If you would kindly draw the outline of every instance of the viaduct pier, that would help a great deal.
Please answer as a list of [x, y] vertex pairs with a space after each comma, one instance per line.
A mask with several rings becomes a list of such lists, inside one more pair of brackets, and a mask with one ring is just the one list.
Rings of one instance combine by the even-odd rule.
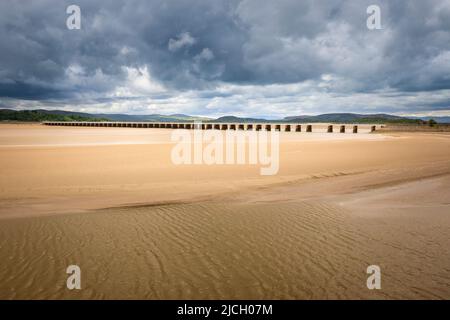
[[218, 123], [210, 122], [204, 123], [182, 122], [111, 122], [99, 121], [95, 122], [75, 121], [44, 121], [42, 125], [53, 126], [102, 127], [142, 128], [158, 128], [181, 129], [219, 130], [253, 130], [258, 131], [262, 130], [269, 131], [298, 132], [305, 132], [350, 133], [357, 133], [362, 132], [366, 133], [373, 132], [383, 127], [383, 125], [367, 124], [334, 124], [312, 123], [224, 123]]

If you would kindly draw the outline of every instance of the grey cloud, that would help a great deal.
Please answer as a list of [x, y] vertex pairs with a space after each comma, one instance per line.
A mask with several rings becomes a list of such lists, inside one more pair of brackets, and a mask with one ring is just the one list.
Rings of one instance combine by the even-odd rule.
[[183, 32], [176, 38], [178, 39], [169, 39], [168, 46], [169, 51], [173, 51], [171, 52], [177, 51], [180, 49], [184, 47], [188, 47], [192, 46], [196, 42], [195, 38], [192, 37], [189, 32]]
[[[308, 106], [302, 99], [304, 89], [292, 90], [289, 85], [299, 83], [310, 83], [317, 86], [307, 88], [322, 95], [346, 96], [387, 91], [407, 92], [417, 95], [427, 91], [447, 92], [450, 86], [450, 2], [438, 0], [410, 1], [377, 1], [381, 8], [382, 30], [367, 30], [366, 25], [366, 9], [373, 1], [290, 0], [270, 1], [248, 0], [211, 0], [91, 1], [83, 0], [76, 2], [81, 8], [82, 30], [67, 30], [65, 23], [67, 16], [65, 9], [72, 1], [39, 0], [31, 2], [3, 0], [0, 6], [0, 97], [33, 100], [49, 100], [56, 99], [69, 101], [88, 96], [95, 100], [105, 96], [109, 99], [117, 89], [128, 85], [129, 77], [126, 69], [147, 67], [154, 81], [165, 87], [173, 99], [190, 91], [196, 91], [194, 99], [199, 112], [208, 112], [221, 103], [217, 110], [235, 110], [235, 102], [249, 109], [243, 93], [223, 92], [223, 86], [253, 86], [286, 85], [285, 89], [276, 92], [280, 101], [290, 96], [289, 108], [283, 110], [289, 113], [295, 102]], [[410, 109], [449, 108], [450, 97], [444, 93], [434, 105], [404, 103]], [[324, 75], [329, 75], [332, 81], [323, 81]], [[219, 99], [209, 106], [208, 99]]]

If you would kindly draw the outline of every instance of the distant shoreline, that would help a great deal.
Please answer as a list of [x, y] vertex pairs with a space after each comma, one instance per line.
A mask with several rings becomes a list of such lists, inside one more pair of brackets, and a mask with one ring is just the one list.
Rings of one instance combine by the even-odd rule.
[[44, 109], [24, 110], [0, 109], [0, 121], [4, 120], [23, 121], [120, 121], [143, 122], [189, 122], [200, 121], [205, 123], [214, 122], [218, 123], [227, 122], [240, 122], [244, 123], [253, 122], [292, 123], [339, 123], [378, 124], [390, 123], [397, 124], [427, 124], [431, 121], [434, 123], [447, 123], [449, 117], [437, 117], [433, 120], [426, 117], [422, 119], [415, 117], [399, 116], [388, 114], [331, 113], [316, 115], [309, 115], [289, 116], [282, 118], [274, 119], [270, 119], [250, 117], [239, 117], [231, 115], [223, 116], [216, 118], [178, 114], [167, 115], [159, 114], [136, 115], [128, 114], [101, 114], [59, 110], [48, 110]]

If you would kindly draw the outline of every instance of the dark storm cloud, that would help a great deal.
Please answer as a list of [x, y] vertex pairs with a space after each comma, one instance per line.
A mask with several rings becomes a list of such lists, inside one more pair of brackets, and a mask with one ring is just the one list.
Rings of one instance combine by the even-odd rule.
[[[30, 2], [2, 0], [0, 7], [0, 97], [37, 100], [54, 99], [76, 99], [90, 94], [97, 95], [110, 93], [130, 82], [130, 70], [147, 70], [154, 81], [160, 83], [173, 94], [190, 90], [199, 90], [198, 99], [232, 97], [235, 91], [213, 91], [220, 84], [253, 86], [315, 82], [321, 92], [344, 94], [372, 92], [385, 89], [409, 92], [418, 92], [450, 89], [450, 1], [434, 0], [418, 1], [348, 1], [286, 0], [274, 1], [242, 0], [220, 1], [216, 0], [86, 1], [62, 1], [40, 0]], [[81, 30], [67, 30], [66, 25], [66, 6], [76, 4], [81, 7], [82, 21]], [[382, 30], [368, 30], [366, 26], [366, 7], [377, 3], [381, 8]], [[296, 96], [296, 92], [286, 90], [284, 96]], [[333, 79], [322, 86], [324, 76]], [[442, 104], [448, 107], [448, 97]]]

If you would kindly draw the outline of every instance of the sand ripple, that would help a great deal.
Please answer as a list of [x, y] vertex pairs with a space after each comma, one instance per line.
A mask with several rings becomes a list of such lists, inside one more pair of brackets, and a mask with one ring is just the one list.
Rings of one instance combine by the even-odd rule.
[[[93, 298], [208, 299], [217, 298], [240, 299], [369, 298], [450, 298], [450, 265], [443, 255], [427, 253], [427, 248], [440, 245], [428, 238], [429, 245], [409, 247], [377, 232], [376, 223], [354, 218], [336, 207], [323, 203], [296, 202], [277, 204], [232, 204], [218, 203], [184, 204], [114, 209], [82, 214], [9, 220], [2, 221], [0, 228], [0, 274], [1, 282], [0, 298]], [[366, 288], [366, 266], [379, 263], [383, 269], [383, 290], [374, 292]], [[80, 265], [82, 272], [82, 291], [70, 291], [65, 288], [65, 268], [71, 264]], [[383, 233], [402, 231], [383, 226]], [[421, 239], [420, 230], [415, 230], [410, 236]], [[436, 227], [436, 232], [446, 232]]]

